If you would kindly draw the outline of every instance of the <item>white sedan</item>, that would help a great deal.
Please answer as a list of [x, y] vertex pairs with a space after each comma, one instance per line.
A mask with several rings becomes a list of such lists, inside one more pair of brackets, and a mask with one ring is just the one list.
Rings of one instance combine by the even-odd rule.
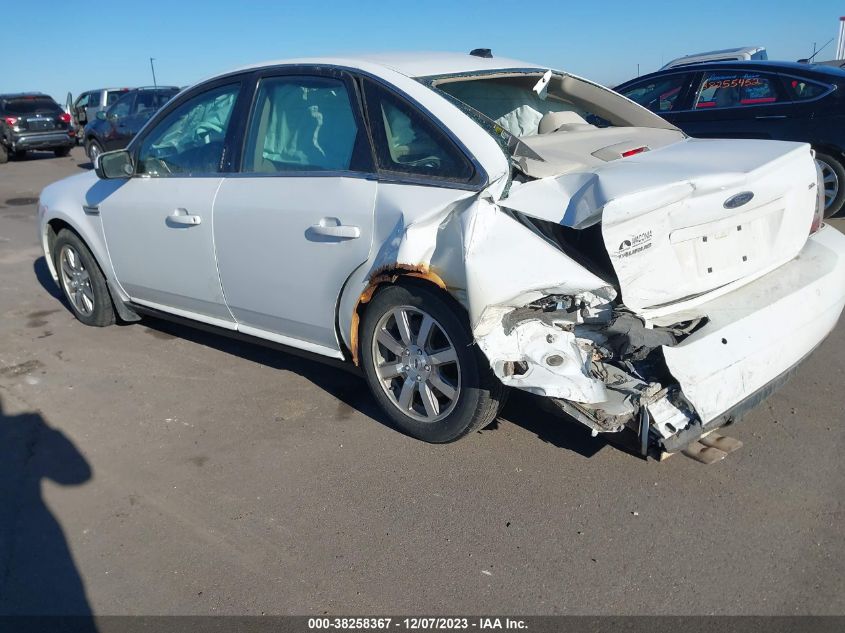
[[291, 60], [238, 69], [185, 89], [149, 121], [126, 150], [102, 154], [94, 171], [53, 183], [42, 192], [39, 205], [39, 233], [47, 261], [78, 320], [98, 327], [152, 313], [358, 365], [386, 415], [404, 432], [429, 442], [450, 442], [493, 421], [510, 387], [540, 395], [597, 433], [637, 432], [644, 453], [673, 452], [731, 421], [772, 392], [834, 327], [845, 304], [845, 236], [822, 224], [823, 199], [811, 148], [803, 143], [691, 139], [648, 110], [590, 81], [532, 64], [483, 54], [428, 54]]

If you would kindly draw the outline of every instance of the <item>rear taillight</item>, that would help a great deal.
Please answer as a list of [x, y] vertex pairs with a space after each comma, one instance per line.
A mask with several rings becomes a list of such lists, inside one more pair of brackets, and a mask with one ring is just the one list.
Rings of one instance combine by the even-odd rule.
[[3, 118], [5, 121], [9, 126], [13, 126], [17, 123], [18, 119], [17, 117], [7, 116]]
[[58, 118], [61, 122], [67, 123], [71, 123], [71, 118], [70, 114], [66, 113], [61, 113]]

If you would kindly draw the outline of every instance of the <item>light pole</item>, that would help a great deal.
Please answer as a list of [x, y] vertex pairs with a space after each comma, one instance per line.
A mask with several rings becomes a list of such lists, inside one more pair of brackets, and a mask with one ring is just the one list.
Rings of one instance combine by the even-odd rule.
[[151, 57], [149, 58], [150, 62], [151, 68], [154, 86], [155, 87], [157, 88], [156, 76], [155, 75], [154, 62], [155, 58]]

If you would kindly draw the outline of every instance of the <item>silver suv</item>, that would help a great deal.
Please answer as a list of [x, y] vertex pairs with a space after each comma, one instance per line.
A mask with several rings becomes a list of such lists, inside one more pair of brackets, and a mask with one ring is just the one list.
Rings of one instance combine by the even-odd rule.
[[80, 132], [87, 123], [95, 119], [98, 112], [103, 111], [132, 88], [108, 88], [91, 90], [81, 93], [74, 102], [71, 92], [67, 94], [66, 108], [72, 119], [72, 126], [77, 134], [77, 138], [81, 138]]

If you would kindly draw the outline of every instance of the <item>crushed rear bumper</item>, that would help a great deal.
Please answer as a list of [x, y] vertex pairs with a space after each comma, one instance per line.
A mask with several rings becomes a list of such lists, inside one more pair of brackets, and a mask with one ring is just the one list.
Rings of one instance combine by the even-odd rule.
[[734, 416], [737, 408], [747, 409], [749, 402], [760, 401], [773, 390], [780, 378], [788, 374], [822, 342], [835, 326], [845, 306], [845, 235], [827, 225], [811, 237], [797, 257], [757, 280], [696, 308], [709, 318], [706, 325], [675, 346], [662, 348], [666, 364], [687, 399], [693, 406], [703, 428], [715, 428], [712, 423]]

